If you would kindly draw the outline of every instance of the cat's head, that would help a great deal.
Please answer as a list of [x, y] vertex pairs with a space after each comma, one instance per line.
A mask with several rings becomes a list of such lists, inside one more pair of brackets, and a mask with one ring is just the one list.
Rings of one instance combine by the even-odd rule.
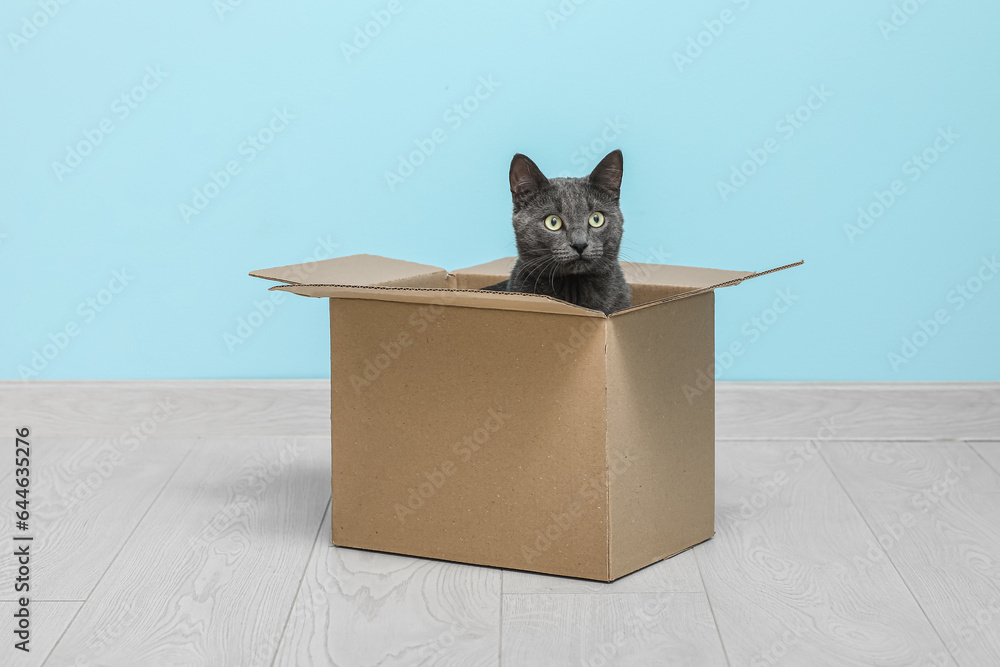
[[624, 221], [619, 205], [620, 188], [623, 171], [623, 158], [620, 150], [614, 150], [602, 159], [589, 176], [578, 178], [559, 178], [547, 179], [531, 159], [521, 154], [516, 154], [511, 162], [509, 178], [513, 202], [513, 223], [518, 251], [522, 261], [540, 267], [545, 263], [545, 273], [563, 274], [601, 273], [616, 265], [622, 234]]

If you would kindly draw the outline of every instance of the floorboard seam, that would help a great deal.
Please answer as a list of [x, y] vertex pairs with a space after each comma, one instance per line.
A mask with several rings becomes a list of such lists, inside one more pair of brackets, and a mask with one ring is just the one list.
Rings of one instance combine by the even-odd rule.
[[41, 667], [45, 667], [49, 659], [62, 640], [66, 633], [73, 624], [85, 604], [80, 604], [80, 605], [50, 650], [43, 659], [41, 663]]
[[723, 651], [727, 666], [731, 667], [731, 663], [728, 654], [714, 610], [708, 590], [707, 586], [705, 582], [698, 555], [698, 551], [697, 546], [691, 550], [694, 552], [696, 564], [703, 587], [703, 593], [708, 604], [715, 628], [720, 641], [720, 645]]
[[961, 441], [972, 451], [974, 455], [982, 461], [991, 470], [998, 475], [1000, 475], [1000, 469], [997, 469], [989, 460], [982, 456], [976, 448], [972, 446], [973, 441], [965, 441]]
[[195, 448], [195, 444], [200, 441], [201, 437], [191, 438], [191, 443], [188, 450], [179, 460], [175, 468], [158, 491], [144, 513], [136, 522], [129, 534], [122, 543], [118, 551], [88, 593], [87, 598], [74, 615], [42, 662], [42, 667], [46, 664], [73, 624], [87, 601], [113, 566], [129, 542], [136, 531], [157, 501], [188, 457]]
[[499, 618], [498, 651], [498, 667], [502, 667], [503, 663], [502, 652], [503, 628], [504, 589], [504, 585], [505, 571], [501, 569], [500, 576]]
[[819, 453], [821, 460], [849, 500], [861, 520], [869, 530], [871, 537], [878, 546], [886, 560], [892, 567], [929, 625], [934, 631], [940, 642], [942, 647], [956, 665], [962, 665], [952, 653], [936, 626], [931, 620], [920, 601], [914, 593], [908, 582], [902, 574], [888, 552], [884, 549], [878, 539], [877, 533], [860, 510], [854, 498], [847, 490], [842, 481], [828, 461], [821, 447]]
[[301, 591], [302, 584], [317, 550], [317, 545], [327, 518], [326, 507], [330, 507], [332, 513], [332, 494], [330, 499], [322, 514], [312, 546], [301, 575], [280, 635], [271, 661], [268, 666], [273, 667], [281, 647], [290, 617], [294, 610], [295, 604]]

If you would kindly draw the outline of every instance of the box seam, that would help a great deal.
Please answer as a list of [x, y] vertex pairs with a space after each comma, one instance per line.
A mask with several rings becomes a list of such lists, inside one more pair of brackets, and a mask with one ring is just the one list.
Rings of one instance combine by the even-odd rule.
[[333, 412], [332, 408], [334, 399], [334, 384], [333, 367], [334, 361], [333, 318], [334, 314], [333, 307], [333, 300], [330, 298], [328, 306], [330, 364], [331, 378], [327, 391], [331, 401], [328, 416], [331, 428], [330, 447], [331, 459], [330, 482], [331, 501], [330, 510], [330, 537], [331, 545], [334, 541], [336, 520], [334, 504], [334, 471], [335, 469], [333, 448], [336, 431], [336, 426], [333, 422]]
[[608, 355], [608, 340], [612, 323], [608, 321], [604, 328], [604, 361], [605, 365], [604, 384], [605, 422], [604, 426], [605, 448], [605, 464], [603, 473], [605, 477], [606, 494], [606, 580], [611, 582], [612, 570], [612, 535], [611, 492], [609, 438], [608, 418], [609, 414], [608, 381], [609, 366]]

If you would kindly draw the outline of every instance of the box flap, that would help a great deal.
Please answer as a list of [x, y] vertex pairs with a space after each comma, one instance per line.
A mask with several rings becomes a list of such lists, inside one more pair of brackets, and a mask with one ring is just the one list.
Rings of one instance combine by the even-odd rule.
[[303, 296], [348, 299], [361, 299], [482, 308], [571, 315], [604, 318], [603, 312], [580, 307], [545, 295], [474, 290], [444, 289], [374, 285], [369, 286], [351, 285], [290, 284], [275, 286], [269, 289], [289, 292]]
[[509, 278], [518, 257], [505, 257], [491, 262], [457, 270], [451, 272], [452, 286], [461, 289], [476, 289], [502, 281]]
[[430, 286], [438, 283], [444, 286], [447, 274], [445, 269], [428, 265], [367, 254], [359, 254], [324, 260], [252, 271], [250, 276], [296, 285], [301, 284], [399, 285], [417, 285]]
[[516, 255], [498, 259], [486, 263], [452, 271], [453, 274], [460, 275], [502, 275], [509, 276], [517, 259]]
[[669, 265], [648, 264], [625, 261], [620, 263], [628, 283], [632, 285], [656, 285], [682, 287], [686, 287], [692, 290], [711, 286], [728, 281], [743, 279], [752, 275], [752, 272]]
[[[610, 317], [614, 317], [654, 305], [690, 297], [724, 287], [737, 285], [746, 280], [762, 276], [804, 264], [804, 259], [799, 261], [770, 269], [765, 271], [748, 273], [740, 272], [733, 272], [705, 269], [700, 271], [711, 271], [717, 274], [729, 273], [738, 275], [723, 281], [683, 292], [645, 303], [615, 312]], [[687, 267], [662, 267], [666, 268], [689, 268]], [[705, 278], [712, 274], [704, 274]], [[642, 265], [646, 266], [657, 266], [655, 265]]]

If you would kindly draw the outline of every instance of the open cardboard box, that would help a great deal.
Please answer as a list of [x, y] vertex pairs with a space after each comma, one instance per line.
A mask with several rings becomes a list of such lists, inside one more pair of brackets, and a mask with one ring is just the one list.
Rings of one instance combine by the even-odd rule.
[[[606, 581], [611, 581], [705, 541], [714, 535], [714, 386], [704, 387], [704, 376], [714, 365], [714, 289], [800, 264], [792, 264], [761, 273], [646, 264], [625, 264], [634, 306], [609, 316], [542, 295], [477, 291], [509, 276], [514, 257], [456, 271], [370, 255], [356, 255], [253, 272], [249, 275], [284, 283], [271, 289], [331, 299], [332, 542], [336, 545]], [[683, 391], [700, 377], [702, 393], [693, 400]]]

